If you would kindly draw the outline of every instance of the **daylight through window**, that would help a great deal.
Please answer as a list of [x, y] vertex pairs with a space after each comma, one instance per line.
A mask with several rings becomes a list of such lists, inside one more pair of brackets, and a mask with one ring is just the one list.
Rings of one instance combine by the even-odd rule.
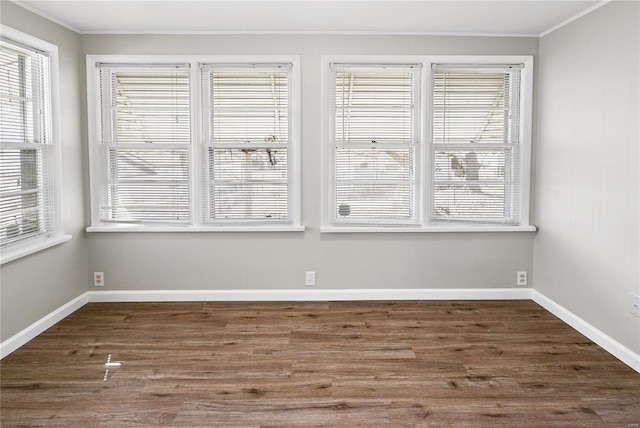
[[486, 69], [456, 66], [436, 65], [433, 71], [433, 141], [432, 145], [433, 197], [433, 220], [491, 221], [517, 223], [519, 219], [520, 184], [519, 180], [520, 66], [491, 67]]
[[528, 224], [530, 167], [532, 83], [532, 58], [526, 56], [353, 56], [323, 56], [324, 113], [323, 192], [323, 229], [329, 232], [348, 231], [477, 231], [536, 230]]
[[203, 175], [206, 185], [204, 199], [204, 216], [206, 221], [243, 220], [289, 220], [289, 179], [288, 154], [290, 150], [290, 64], [245, 67], [218, 65], [203, 65], [202, 70], [204, 142], [204, 164]]
[[148, 62], [129, 62], [135, 58], [127, 56], [89, 56], [88, 61], [89, 102], [97, 114], [89, 119], [92, 192], [92, 230], [162, 230], [169, 231], [192, 230], [300, 230], [299, 197], [299, 157], [297, 149], [299, 142], [299, 67], [297, 57], [275, 56], [273, 61], [251, 61], [252, 57], [243, 57], [244, 61], [224, 62], [225, 57], [203, 56], [173, 56], [152, 59]]
[[419, 186], [416, 181], [417, 159], [420, 155], [419, 113], [420, 66], [355, 66], [332, 64], [332, 75], [334, 84], [333, 99], [333, 110], [334, 130], [332, 146], [335, 172], [334, 200], [332, 209], [334, 221], [354, 223], [414, 223], [419, 221]]
[[50, 91], [49, 59], [46, 54], [10, 40], [1, 38], [0, 45], [0, 168], [0, 244], [2, 248], [51, 234], [54, 230], [54, 207], [52, 166], [53, 158], [49, 99]]

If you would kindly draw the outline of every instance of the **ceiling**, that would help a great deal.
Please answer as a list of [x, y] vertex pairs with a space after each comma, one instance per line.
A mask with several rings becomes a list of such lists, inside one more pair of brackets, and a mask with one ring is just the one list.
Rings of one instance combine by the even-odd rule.
[[563, 23], [598, 7], [607, 1], [553, 0], [467, 1], [453, 0], [63, 0], [11, 0], [15, 3], [80, 33], [289, 33], [312, 34], [316, 33], [345, 34], [428, 34], [542, 36]]

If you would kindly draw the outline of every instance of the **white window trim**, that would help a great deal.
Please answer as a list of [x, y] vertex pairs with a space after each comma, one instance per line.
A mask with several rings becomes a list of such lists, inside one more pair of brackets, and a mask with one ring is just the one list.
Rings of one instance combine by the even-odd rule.
[[[529, 232], [537, 230], [535, 226], [529, 224], [530, 212], [530, 190], [532, 121], [533, 83], [533, 57], [529, 55], [437, 55], [433, 56], [413, 55], [328, 55], [321, 58], [322, 99], [321, 103], [322, 185], [322, 208], [320, 233], [419, 232]], [[332, 197], [334, 190], [334, 167], [331, 155], [331, 143], [334, 130], [332, 126], [332, 94], [331, 63], [368, 64], [398, 64], [419, 63], [423, 64], [422, 71], [421, 98], [422, 102], [421, 115], [421, 139], [424, 145], [421, 151], [420, 167], [417, 176], [422, 178], [422, 196], [421, 220], [418, 225], [370, 225], [360, 226], [352, 224], [348, 225], [340, 225], [332, 221]], [[521, 99], [521, 114], [522, 120], [520, 144], [521, 151], [520, 166], [522, 192], [520, 203], [521, 211], [520, 224], [441, 222], [434, 223], [430, 221], [432, 199], [431, 194], [432, 181], [430, 171], [432, 151], [431, 123], [432, 119], [432, 65], [437, 63], [458, 64], [494, 64], [521, 63], [525, 66], [522, 71], [521, 86], [523, 95]]]
[[15, 248], [12, 247], [6, 250], [3, 250], [0, 259], [0, 265], [11, 262], [30, 255], [66, 242], [72, 239], [72, 235], [53, 235], [53, 236], [41, 238], [15, 245]]
[[0, 265], [10, 262], [57, 245], [70, 240], [72, 236], [63, 234], [62, 203], [62, 172], [61, 163], [62, 157], [60, 119], [59, 67], [58, 50], [57, 46], [33, 36], [0, 24], [0, 31], [4, 37], [45, 52], [49, 55], [50, 73], [50, 105], [45, 107], [49, 109], [52, 155], [52, 183], [53, 191], [50, 196], [53, 200], [53, 209], [52, 218], [53, 231], [48, 235], [37, 237], [12, 245], [1, 251], [0, 258]]
[[139, 232], [143, 233], [150, 232], [175, 233], [208, 232], [296, 232], [305, 231], [305, 226], [299, 225], [290, 225], [284, 224], [245, 226], [235, 224], [227, 226], [157, 226], [144, 226], [124, 224], [118, 224], [113, 226], [91, 226], [86, 229], [87, 232]]
[[[296, 55], [99, 55], [86, 55], [89, 160], [91, 209], [91, 225], [85, 231], [90, 232], [262, 232], [305, 231], [301, 221], [301, 138], [300, 121], [301, 115], [300, 58]], [[98, 153], [100, 138], [99, 120], [100, 116], [99, 93], [99, 78], [95, 63], [157, 64], [170, 63], [190, 63], [191, 100], [191, 158], [192, 164], [190, 172], [191, 223], [185, 226], [120, 224], [101, 223], [99, 216], [100, 180], [99, 173], [101, 166]], [[287, 222], [244, 221], [217, 223], [204, 223], [201, 197], [204, 184], [201, 177], [202, 159], [201, 155], [202, 135], [201, 111], [202, 101], [200, 73], [200, 65], [212, 64], [291, 63], [291, 132], [292, 144], [288, 154], [290, 182], [290, 218]]]

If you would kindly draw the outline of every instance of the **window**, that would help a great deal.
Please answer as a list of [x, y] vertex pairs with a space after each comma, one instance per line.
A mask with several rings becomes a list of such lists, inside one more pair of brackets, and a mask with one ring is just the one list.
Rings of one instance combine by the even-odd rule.
[[[59, 213], [57, 161], [57, 145], [53, 138], [51, 108], [51, 70], [49, 52], [27, 44], [32, 42], [55, 51], [53, 46], [3, 26], [3, 33], [8, 36], [14, 35], [17, 40], [1, 37], [0, 42], [0, 247], [3, 254], [2, 261], [6, 262], [71, 238], [61, 236], [61, 223]], [[23, 38], [26, 43], [15, 41]]]
[[433, 79], [432, 131], [433, 135], [432, 144], [433, 204], [432, 219], [438, 221], [446, 220], [455, 221], [519, 223], [521, 184], [519, 179], [520, 121], [520, 65], [483, 68], [439, 64], [434, 66]]
[[161, 57], [91, 56], [87, 59], [90, 110], [89, 125], [91, 134], [92, 224], [88, 231], [125, 231], [301, 230], [299, 210], [299, 129], [299, 60], [294, 57], [237, 57], [183, 56]]
[[243, 220], [278, 221], [288, 221], [290, 212], [288, 155], [291, 143], [290, 132], [289, 90], [291, 77], [291, 64], [246, 66], [228, 65], [202, 65], [204, 142], [205, 149], [203, 177], [205, 184], [205, 221]]
[[531, 231], [534, 227], [528, 225], [532, 85], [532, 58], [520, 56], [448, 57], [405, 56], [347, 57], [323, 57], [324, 86], [324, 130], [323, 170], [328, 172], [323, 183], [323, 230], [331, 232], [344, 231], [504, 231], [508, 230]]
[[332, 153], [335, 183], [332, 206], [332, 221], [367, 224], [373, 222], [383, 224], [417, 223], [419, 219], [419, 186], [416, 180], [420, 133], [419, 125], [420, 105], [420, 66], [365, 66], [332, 64], [334, 126], [333, 130]]
[[101, 138], [99, 154], [101, 168], [99, 206], [99, 218], [100, 222], [143, 223], [190, 223], [190, 193], [189, 180], [191, 165], [190, 75], [188, 65], [139, 66], [135, 65], [99, 64], [101, 120]]

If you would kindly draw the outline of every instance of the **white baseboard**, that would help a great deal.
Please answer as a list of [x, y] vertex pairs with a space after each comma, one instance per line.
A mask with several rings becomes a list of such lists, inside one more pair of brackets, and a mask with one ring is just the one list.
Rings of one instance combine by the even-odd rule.
[[43, 332], [68, 316], [89, 302], [89, 293], [85, 292], [42, 318], [11, 337], [0, 344], [0, 359], [5, 357]]
[[84, 293], [62, 306], [0, 344], [0, 358], [3, 358], [89, 302], [158, 302], [187, 301], [344, 301], [367, 300], [527, 300], [531, 299], [636, 371], [640, 373], [640, 356], [566, 309], [537, 291], [530, 288], [488, 288], [486, 289], [328, 289], [258, 290], [124, 290], [92, 291]]
[[618, 359], [636, 371], [640, 373], [640, 355], [634, 352], [617, 341], [563, 307], [536, 290], [532, 290], [532, 300], [573, 328], [588, 338]]
[[178, 301], [343, 301], [366, 300], [500, 300], [531, 299], [531, 288], [488, 288], [486, 289], [327, 289], [253, 290], [126, 290], [94, 291], [89, 292], [89, 301], [94, 302], [155, 302]]

